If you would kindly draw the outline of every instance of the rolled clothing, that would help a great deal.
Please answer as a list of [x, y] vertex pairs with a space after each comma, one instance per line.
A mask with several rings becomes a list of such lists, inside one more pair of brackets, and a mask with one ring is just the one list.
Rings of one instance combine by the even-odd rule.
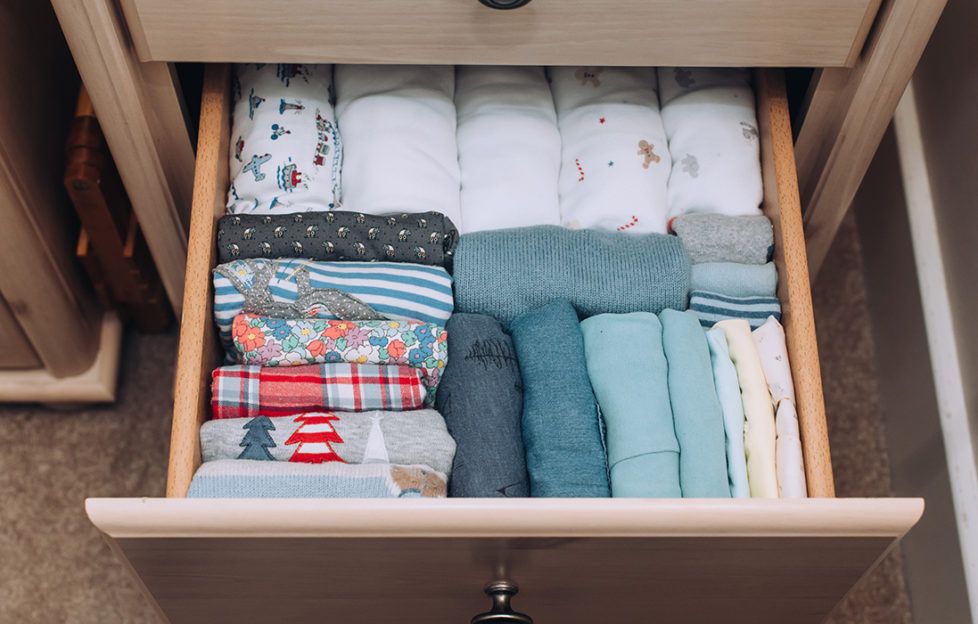
[[374, 463], [424, 464], [441, 473], [450, 474], [456, 445], [439, 413], [431, 409], [402, 412], [379, 411], [359, 412], [309, 412], [293, 416], [244, 418], [209, 420], [202, 424], [200, 430], [201, 453], [204, 462], [225, 459], [243, 459], [316, 463], [339, 462], [350, 464]]
[[369, 214], [434, 211], [440, 212], [457, 224], [461, 224], [460, 205], [460, 179], [456, 138], [456, 112], [454, 104], [454, 66], [370, 65], [335, 65], [336, 115], [344, 138], [343, 185], [342, 205], [347, 209]]
[[772, 223], [765, 215], [745, 216], [730, 216], [722, 214], [686, 214], [671, 219], [669, 223], [671, 231], [681, 238], [693, 264], [712, 262], [730, 262], [744, 264], [766, 264], [773, 256], [774, 240]]
[[705, 263], [691, 265], [691, 289], [695, 291], [705, 291], [733, 297], [775, 297], [777, 288], [777, 270], [773, 262], [760, 265], [753, 265], [723, 262]]
[[658, 71], [663, 123], [668, 138], [672, 169], [668, 184], [669, 217], [695, 213], [718, 213], [732, 216], [759, 215], [763, 192], [760, 162], [759, 138], [755, 99], [748, 70], [739, 68], [699, 68], [659, 67]]
[[588, 375], [605, 425], [612, 497], [682, 498], [680, 463], [680, 447], [675, 431], [668, 384], [668, 367], [663, 348], [663, 328], [656, 316], [645, 311], [626, 314], [602, 314], [585, 319], [581, 324]]
[[750, 498], [750, 493], [744, 444], [744, 413], [737, 373], [729, 355], [725, 334], [722, 328], [713, 328], [706, 332], [717, 395], [723, 413], [728, 477], [731, 496], [735, 498]]
[[793, 402], [789, 400], [784, 400], [779, 404], [776, 414], [776, 429], [777, 433], [776, 450], [776, 466], [779, 496], [783, 498], [807, 498], [807, 487], [797, 414]]
[[524, 389], [522, 423], [522, 431], [531, 497], [610, 497], [606, 452], [597, 409], [587, 372], [583, 340], [577, 315], [569, 301], [559, 300], [520, 315], [513, 321], [511, 330], [522, 376]]
[[442, 498], [446, 496], [446, 476], [424, 465], [408, 466], [375, 463], [367, 464], [324, 463], [318, 464], [226, 459], [202, 463], [196, 472], [187, 494], [187, 498]]
[[667, 186], [671, 164], [665, 131], [659, 110], [656, 73], [652, 68], [598, 67], [548, 67], [562, 145], [559, 185], [561, 224], [574, 229], [591, 228], [640, 234], [665, 232], [668, 208]]
[[383, 216], [335, 210], [291, 215], [225, 215], [218, 220], [217, 241], [219, 263], [248, 258], [305, 258], [323, 261], [340, 261], [403, 262], [427, 265], [449, 266], [458, 240], [458, 231], [450, 219], [438, 212], [402, 213]]
[[217, 266], [213, 272], [214, 295], [214, 319], [222, 345], [233, 356], [234, 352], [231, 333], [234, 317], [243, 312], [295, 318], [317, 318], [343, 320], [358, 320], [339, 316], [332, 302], [337, 291], [369, 306], [374, 312], [389, 320], [414, 320], [443, 326], [453, 311], [452, 279], [444, 268], [405, 263], [319, 262], [295, 258], [276, 260], [257, 259], [237, 260]]
[[521, 428], [523, 385], [516, 353], [511, 337], [503, 330], [500, 323], [489, 316], [459, 313], [451, 316], [446, 328], [452, 339], [448, 343], [448, 364], [444, 370], [435, 403], [457, 445], [448, 494], [453, 497], [527, 497], [530, 493]]
[[422, 373], [422, 381], [428, 391], [428, 404], [432, 403], [439, 380], [447, 361], [447, 334], [444, 328], [435, 324], [381, 320], [373, 321], [357, 321], [314, 319], [284, 319], [245, 314], [235, 317], [232, 333], [239, 364], [269, 366], [290, 366], [342, 362], [381, 365], [402, 365], [419, 369]]
[[457, 66], [455, 97], [459, 162], [461, 178], [461, 226], [465, 232], [537, 225], [560, 225], [560, 217], [557, 182], [560, 169], [561, 139], [557, 126], [553, 100], [543, 67]]
[[506, 327], [519, 315], [559, 299], [567, 299], [582, 318], [602, 313], [623, 313], [641, 311], [657, 313], [666, 308], [685, 309], [688, 304], [690, 277], [689, 259], [681, 242], [674, 236], [651, 234], [636, 236], [593, 230], [572, 230], [551, 226], [468, 233], [461, 238], [455, 261], [456, 309], [460, 312], [486, 314], [500, 320]]
[[218, 367], [212, 372], [212, 415], [213, 419], [228, 418], [254, 418], [260, 415], [274, 417], [326, 410], [349, 411], [388, 410], [402, 411], [422, 409], [426, 396], [421, 370], [405, 366], [388, 366], [332, 363], [328, 364], [285, 367], [268, 367], [235, 365]]
[[693, 290], [690, 295], [690, 309], [699, 320], [703, 327], [709, 328], [721, 320], [741, 318], [748, 321], [752, 329], [757, 329], [769, 318], [781, 319], [781, 308], [780, 301], [775, 297], [734, 297], [712, 292], [697, 290]]
[[332, 65], [247, 63], [234, 66], [232, 88], [234, 97], [229, 162], [230, 186], [227, 205], [229, 212], [267, 214], [327, 211], [339, 205], [343, 150], [331, 102], [332, 84]]
[[784, 330], [780, 323], [780, 315], [767, 318], [765, 322], [752, 332], [752, 337], [759, 354], [767, 385], [776, 408], [784, 400], [795, 402], [793, 383]]
[[731, 359], [735, 366], [741, 391], [741, 398], [745, 416], [744, 435], [745, 452], [751, 497], [758, 498], [778, 498], [776, 470], [776, 437], [773, 405], [766, 384], [758, 353], [751, 336], [749, 324], [744, 319], [720, 321], [716, 326], [724, 331]]
[[709, 349], [704, 331], [695, 315], [689, 311], [664, 310], [659, 317], [662, 325], [662, 343], [668, 365], [668, 395], [671, 401], [677, 439], [679, 444], [680, 480], [683, 498], [728, 498], [730, 494], [726, 461], [723, 413], [716, 392]]

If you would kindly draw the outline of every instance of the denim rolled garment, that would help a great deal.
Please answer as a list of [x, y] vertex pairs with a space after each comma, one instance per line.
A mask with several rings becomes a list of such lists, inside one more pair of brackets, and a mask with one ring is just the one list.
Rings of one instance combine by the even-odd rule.
[[684, 498], [728, 498], [730, 494], [727, 473], [723, 417], [721, 407], [716, 394], [709, 349], [704, 331], [693, 311], [664, 310], [660, 316], [663, 346], [668, 364], [668, 388], [680, 451], [680, 481]]
[[444, 416], [449, 432], [457, 443], [454, 465], [449, 483], [449, 494], [453, 497], [529, 497], [529, 485], [520, 423], [523, 400], [523, 390], [519, 367], [512, 339], [504, 332], [500, 323], [491, 317], [472, 314], [454, 314], [448, 321], [447, 330], [451, 335], [448, 345], [449, 362], [443, 372], [435, 404], [437, 410]]
[[680, 447], [677, 441], [667, 383], [667, 363], [662, 344], [662, 326], [654, 314], [643, 312], [625, 314], [602, 314], [581, 321], [588, 373], [606, 426], [612, 497], [657, 497], [678, 498], [682, 496], [680, 485]]
[[583, 340], [576, 312], [568, 300], [560, 300], [522, 314], [513, 321], [511, 329], [524, 385], [522, 430], [532, 497], [610, 497], [606, 457], [596, 404], [586, 369]]

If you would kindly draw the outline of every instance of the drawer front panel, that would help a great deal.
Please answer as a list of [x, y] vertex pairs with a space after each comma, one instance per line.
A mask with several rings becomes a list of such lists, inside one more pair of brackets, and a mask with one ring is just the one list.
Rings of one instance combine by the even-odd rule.
[[852, 66], [881, 0], [753, 0], [744, 3], [721, 0], [533, 0], [524, 7], [506, 11], [491, 9], [474, 0], [362, 0], [354, 3], [337, 0], [298, 0], [270, 3], [257, 0], [122, 0], [126, 19], [141, 61], [316, 62], [447, 64], [621, 65]]

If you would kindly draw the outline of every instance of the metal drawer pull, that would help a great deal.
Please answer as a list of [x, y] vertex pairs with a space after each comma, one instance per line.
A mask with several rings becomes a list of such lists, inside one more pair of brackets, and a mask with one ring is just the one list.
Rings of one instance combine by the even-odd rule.
[[484, 591], [493, 601], [493, 605], [490, 611], [474, 616], [470, 624], [533, 624], [532, 618], [525, 614], [512, 611], [509, 603], [512, 597], [518, 592], [517, 584], [507, 581], [496, 581], [485, 586]]
[[478, 0], [483, 4], [491, 8], [503, 10], [519, 8], [529, 3], [531, 0]]

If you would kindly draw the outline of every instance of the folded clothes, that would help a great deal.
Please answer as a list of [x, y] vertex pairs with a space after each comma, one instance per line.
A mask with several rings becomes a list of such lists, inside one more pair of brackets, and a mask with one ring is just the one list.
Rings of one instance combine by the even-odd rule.
[[793, 383], [784, 330], [779, 321], [780, 315], [768, 317], [765, 322], [752, 332], [752, 337], [759, 354], [767, 385], [775, 406], [777, 406], [784, 400], [795, 402]]
[[464, 232], [548, 224], [557, 226], [560, 222], [557, 181], [560, 168], [561, 138], [557, 127], [553, 99], [542, 67], [537, 67], [457, 66], [455, 97], [458, 123], [457, 136], [461, 183], [461, 226]]
[[730, 357], [736, 368], [745, 418], [744, 439], [747, 470], [751, 496], [757, 498], [778, 498], [775, 452], [776, 440], [774, 411], [757, 350], [751, 337], [751, 331], [746, 319], [720, 321], [716, 326], [723, 330], [727, 341]]
[[752, 329], [760, 327], [766, 318], [775, 318], [780, 319], [781, 315], [780, 301], [775, 297], [733, 297], [712, 292], [695, 290], [690, 293], [690, 310], [699, 320], [701, 325], [708, 328], [722, 320], [737, 318], [742, 318], [748, 321]]
[[202, 463], [194, 475], [187, 494], [187, 498], [415, 498], [422, 497], [437, 498], [446, 496], [446, 476], [424, 465], [410, 466], [387, 464], [358, 464], [332, 463], [316, 464], [226, 459]]
[[765, 215], [745, 216], [729, 216], [721, 214], [687, 214], [670, 219], [670, 229], [681, 238], [693, 264], [712, 262], [731, 262], [745, 264], [765, 264], [772, 259], [774, 245], [773, 228], [770, 220]]
[[288, 213], [331, 209], [339, 203], [343, 151], [330, 98], [332, 90], [332, 65], [322, 65], [249, 63], [235, 66], [233, 74], [233, 105], [229, 164], [230, 186], [227, 205], [230, 213]]
[[585, 319], [580, 325], [583, 338], [588, 375], [606, 427], [606, 438], [612, 497], [681, 498], [680, 448], [675, 431], [667, 377], [668, 365], [663, 351], [662, 326], [654, 314], [643, 312], [625, 314], [602, 314]]
[[597, 314], [642, 311], [657, 313], [666, 308], [686, 309], [688, 300], [690, 277], [689, 259], [681, 242], [674, 236], [655, 234], [636, 236], [592, 230], [572, 230], [551, 226], [468, 233], [461, 238], [455, 261], [456, 306], [458, 311], [485, 314], [495, 317], [507, 325], [518, 315], [558, 299], [568, 299], [582, 318]]
[[317, 262], [295, 258], [278, 260], [253, 259], [232, 261], [218, 266], [214, 271], [214, 317], [221, 341], [227, 351], [233, 352], [231, 330], [234, 317], [243, 312], [297, 318], [305, 317], [350, 320], [334, 313], [331, 302], [337, 290], [371, 307], [373, 311], [389, 319], [413, 320], [444, 325], [453, 310], [452, 279], [444, 268], [403, 263], [335, 262]]
[[344, 211], [329, 211], [288, 215], [225, 215], [218, 220], [217, 245], [219, 262], [223, 263], [241, 258], [306, 258], [325, 261], [355, 260], [363, 261], [404, 262], [443, 266], [449, 265], [458, 239], [457, 229], [450, 219], [438, 212], [404, 213], [382, 216]]
[[432, 409], [400, 412], [371, 411], [367, 412], [309, 412], [293, 416], [220, 419], [207, 421], [200, 428], [201, 453], [204, 462], [225, 459], [242, 459], [315, 463], [340, 462], [350, 464], [373, 463], [424, 464], [441, 473], [450, 474], [456, 445], [440, 414]]
[[357, 411], [378, 410], [413, 410], [422, 408], [426, 394], [419, 369], [403, 366], [364, 365], [347, 363], [331, 363], [288, 367], [268, 367], [235, 365], [219, 367], [212, 372], [212, 417], [216, 419], [225, 418], [253, 418], [259, 416], [285, 416], [321, 410]]
[[656, 91], [657, 78], [654, 68], [592, 67], [550, 67], [549, 72], [562, 144], [561, 167], [559, 182], [561, 222], [568, 227], [626, 231], [632, 233], [665, 233], [668, 207], [667, 184], [672, 167]]
[[455, 497], [529, 497], [529, 485], [521, 428], [523, 388], [516, 352], [511, 338], [503, 330], [499, 322], [486, 315], [453, 314], [446, 327], [451, 338], [448, 342], [448, 362], [441, 379], [435, 405], [444, 418], [449, 432], [458, 444], [449, 485], [449, 495]]
[[797, 414], [793, 402], [786, 399], [779, 404], [776, 415], [776, 429], [777, 433], [776, 450], [776, 468], [779, 494], [781, 498], [807, 498], [806, 480]]
[[754, 95], [748, 70], [736, 68], [697, 68], [659, 67], [658, 72], [662, 106], [662, 119], [668, 138], [672, 167], [668, 188], [670, 217], [692, 213], [718, 213], [728, 215], [759, 215], [763, 192], [759, 152], [759, 137]]
[[266, 366], [287, 366], [341, 362], [383, 365], [404, 365], [419, 369], [422, 373], [422, 380], [432, 401], [443, 369], [447, 361], [447, 334], [445, 329], [435, 324], [395, 321], [355, 321], [316, 319], [283, 319], [247, 314], [235, 316], [232, 333], [240, 364]]
[[723, 411], [728, 478], [731, 496], [735, 498], [750, 498], [750, 493], [744, 444], [744, 413], [737, 373], [729, 355], [725, 334], [722, 328], [717, 327], [706, 332], [710, 353], [717, 396]]
[[454, 66], [362, 65], [337, 65], [335, 69], [336, 113], [346, 146], [343, 164], [343, 205], [348, 209], [370, 214], [384, 214], [403, 211], [416, 212], [434, 210], [446, 215], [456, 224], [460, 224], [460, 179], [456, 138], [456, 112], [454, 104]]
[[522, 432], [532, 497], [610, 497], [607, 461], [598, 412], [587, 372], [583, 339], [577, 315], [568, 300], [559, 300], [523, 314], [513, 321], [511, 330], [523, 381], [524, 395], [523, 399]]
[[695, 264], [691, 268], [691, 289], [716, 293], [732, 297], [775, 297], [777, 288], [777, 270], [773, 262], [760, 265], [753, 265], [724, 262]]
[[680, 481], [683, 498], [726, 498], [730, 496], [726, 460], [723, 412], [716, 394], [709, 349], [704, 331], [694, 313], [688, 311], [664, 310], [660, 316], [662, 327], [662, 342], [668, 367], [668, 395], [671, 402], [680, 453]]

